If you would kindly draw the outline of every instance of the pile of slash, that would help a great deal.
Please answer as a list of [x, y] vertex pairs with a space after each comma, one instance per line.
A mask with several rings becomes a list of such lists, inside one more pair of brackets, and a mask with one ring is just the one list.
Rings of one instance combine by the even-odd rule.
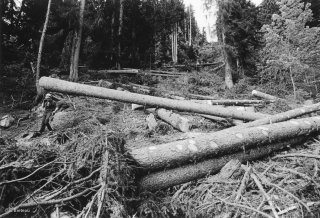
[[[25, 116], [20, 110], [18, 114], [10, 114], [16, 119], [12, 126], [1, 130], [0, 147], [0, 217], [262, 217], [308, 217], [319, 216], [320, 198], [319, 162], [320, 158], [318, 135], [320, 131], [320, 120], [316, 113], [320, 107], [317, 103], [290, 101], [286, 98], [279, 98], [255, 91], [251, 94], [251, 90], [259, 88], [242, 81], [231, 91], [224, 91], [222, 78], [209, 72], [169, 73], [159, 71], [136, 75], [123, 76], [105, 75], [84, 75], [80, 83], [92, 86], [151, 96], [202, 105], [218, 111], [216, 115], [162, 108], [98, 98], [67, 94], [62, 91], [52, 90], [53, 95], [67, 102], [71, 107], [56, 114], [51, 123], [54, 130], [37, 137], [33, 137], [41, 122], [41, 111], [38, 107], [28, 112], [28, 119], [18, 119]], [[222, 115], [228, 112], [232, 113], [229, 117]], [[239, 119], [242, 115], [249, 119]], [[222, 117], [217, 116], [221, 110]]]

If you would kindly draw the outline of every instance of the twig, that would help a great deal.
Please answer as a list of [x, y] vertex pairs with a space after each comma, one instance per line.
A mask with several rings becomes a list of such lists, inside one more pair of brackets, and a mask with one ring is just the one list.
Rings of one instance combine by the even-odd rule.
[[319, 187], [319, 184], [315, 182], [312, 178], [305, 174], [299, 172], [292, 169], [285, 168], [281, 168], [278, 170], [290, 172], [294, 174], [298, 175], [303, 178], [312, 182], [317, 186]]
[[320, 159], [320, 155], [307, 154], [299, 153], [289, 153], [291, 154], [278, 155], [272, 158], [273, 159], [279, 158], [290, 157], [302, 157], [313, 158]]
[[250, 174], [250, 175], [253, 180], [254, 180], [260, 191], [266, 199], [271, 208], [272, 211], [275, 217], [277, 218], [279, 217], [276, 210], [275, 209], [274, 204], [273, 206], [273, 202], [268, 194], [267, 194], [259, 180], [257, 175], [253, 173]]
[[84, 218], [87, 218], [89, 214], [95, 199], [98, 193], [98, 191], [92, 198], [92, 199], [88, 205], [88, 209], [86, 214]]
[[64, 198], [50, 201], [44, 201], [40, 202], [32, 203], [21, 204], [15, 207], [10, 209], [6, 212], [2, 214], [0, 214], [0, 218], [6, 217], [8, 215], [17, 210], [21, 208], [26, 208], [38, 206], [45, 205], [59, 204], [60, 203], [72, 200], [85, 194], [88, 193], [94, 189], [101, 187], [101, 185], [100, 184], [90, 188], [89, 188], [85, 190], [84, 191], [69, 197]]
[[[265, 202], [265, 200], [263, 200], [263, 202], [262, 200], [260, 204], [257, 209], [258, 210], [260, 210], [264, 204]], [[288, 176], [285, 178], [278, 184], [279, 186], [283, 184], [290, 176]], [[267, 192], [267, 194], [271, 194], [275, 189], [275, 187], [271, 187], [273, 188], [271, 189]]]
[[44, 200], [47, 201], [57, 196], [61, 193], [66, 190], [71, 186], [77, 184], [78, 184], [85, 181], [89, 179], [96, 173], [100, 171], [101, 167], [98, 168], [89, 175], [88, 176], [72, 182], [67, 185], [66, 186], [55, 193], [45, 198]]
[[318, 175], [318, 165], [316, 160], [314, 160], [314, 162], [315, 168], [314, 166], [315, 171], [313, 177], [317, 177]]
[[237, 192], [237, 194], [235, 198], [235, 201], [238, 201], [240, 198], [243, 192], [246, 187], [250, 173], [251, 173], [252, 168], [251, 166], [247, 168], [244, 175], [239, 188]]
[[98, 210], [96, 216], [96, 218], [99, 218], [101, 213], [101, 210], [103, 205], [105, 194], [106, 183], [104, 181], [104, 183], [100, 189], [99, 191], [100, 199], [98, 196]]
[[234, 203], [228, 202], [215, 196], [215, 198], [216, 198], [222, 202], [229, 205], [236, 207], [239, 207], [254, 211], [255, 212], [260, 214], [264, 216], [269, 218], [273, 218], [273, 217], [263, 212], [259, 211], [254, 208], [249, 207], [245, 205]]
[[5, 181], [0, 183], [0, 187], [1, 186], [5, 184], [9, 184], [21, 181], [26, 179], [33, 175], [40, 170], [51, 164], [55, 162], [57, 160], [53, 160], [55, 161], [52, 161], [40, 167], [36, 170], [34, 171], [30, 174], [22, 178], [17, 179], [15, 180]]
[[272, 186], [280, 190], [290, 196], [305, 207], [306, 208], [308, 212], [310, 212], [310, 208], [301, 200], [291, 193], [283, 188], [282, 188], [279, 186], [275, 184], [270, 182], [265, 178], [263, 178], [262, 181], [266, 184], [270, 186]]
[[[294, 206], [291, 206], [283, 210], [278, 212], [278, 215], [283, 215], [293, 210], [295, 210], [299, 207], [296, 205], [292, 205]], [[320, 205], [320, 202], [309, 202], [307, 203], [308, 207], [316, 206]]]

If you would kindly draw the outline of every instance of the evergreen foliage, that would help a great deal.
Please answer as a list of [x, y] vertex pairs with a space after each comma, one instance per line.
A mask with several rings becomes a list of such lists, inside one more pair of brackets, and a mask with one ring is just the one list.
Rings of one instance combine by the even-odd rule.
[[320, 31], [319, 27], [310, 27], [306, 25], [312, 21], [312, 12], [310, 8], [310, 4], [306, 4], [306, 5], [298, 0], [281, 0], [279, 4], [280, 15], [275, 14], [273, 15], [271, 24], [263, 26], [262, 31], [266, 33], [264, 36], [266, 44], [261, 53], [262, 61], [263, 62], [261, 75], [263, 80], [267, 81], [271, 80], [288, 84], [292, 84], [296, 96], [297, 86], [296, 82], [308, 82], [312, 76], [314, 81], [316, 76], [315, 71], [320, 68], [319, 60], [320, 44], [319, 39]]

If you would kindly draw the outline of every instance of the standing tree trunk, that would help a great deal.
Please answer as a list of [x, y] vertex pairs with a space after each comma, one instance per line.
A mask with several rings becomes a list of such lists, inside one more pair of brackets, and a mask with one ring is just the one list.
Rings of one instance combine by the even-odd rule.
[[39, 85], [40, 73], [40, 69], [42, 53], [45, 36], [49, 19], [51, 5], [51, 1], [53, 0], [49, 0], [48, 3], [46, 16], [45, 21], [43, 28], [41, 37], [39, 47], [38, 55], [37, 59], [36, 74], [36, 86], [37, 92], [36, 103], [41, 96], [44, 90]]
[[172, 36], [172, 59], [173, 63], [177, 63], [178, 59], [177, 58], [177, 45], [178, 35], [177, 37], [178, 33], [178, 23], [175, 23], [173, 27]]
[[69, 79], [72, 81], [77, 81], [78, 79], [78, 70], [80, 51], [82, 37], [83, 21], [85, 5], [85, 0], [81, 0], [80, 3], [80, 8], [79, 27], [78, 32], [76, 35], [76, 39], [73, 57], [71, 63], [72, 69], [71, 67]]
[[225, 83], [228, 89], [230, 89], [234, 86], [233, 81], [232, 74], [233, 76], [232, 70], [233, 72], [232, 57], [228, 48], [228, 44], [226, 37], [226, 23], [225, 16], [227, 16], [224, 11], [227, 6], [228, 6], [228, 1], [230, 0], [219, 0], [218, 3], [219, 8], [218, 11], [218, 20], [221, 22], [218, 22], [221, 30], [220, 35], [219, 41], [222, 42], [223, 49], [223, 53], [225, 65]]
[[121, 55], [121, 37], [122, 33], [123, 19], [123, 0], [120, 0], [120, 4], [119, 17], [119, 21], [118, 36], [118, 40], [117, 57], [116, 68], [119, 69], [121, 69], [121, 63], [120, 65]]
[[0, 75], [1, 77], [2, 69], [2, 63], [3, 63], [2, 58], [3, 54], [2, 56], [2, 42], [3, 44], [2, 39], [2, 25], [3, 9], [3, 0], [0, 0]]
[[193, 45], [192, 44], [192, 17], [191, 14], [192, 16], [191, 11], [191, 4], [189, 7], [189, 46]]
[[[3, 0], [0, 0], [0, 85], [2, 88], [4, 84], [2, 84], [3, 82], [2, 75], [3, 71], [2, 70], [2, 66], [3, 62], [2, 57], [3, 56], [2, 53], [3, 49], [2, 51], [2, 24], [3, 8]], [[4, 94], [1, 90], [0, 95], [3, 105], [5, 104], [4, 95]]]

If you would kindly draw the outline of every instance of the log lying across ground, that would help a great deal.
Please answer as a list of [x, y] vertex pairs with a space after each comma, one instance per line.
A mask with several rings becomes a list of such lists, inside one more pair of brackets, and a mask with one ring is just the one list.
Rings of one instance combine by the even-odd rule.
[[233, 131], [227, 129], [212, 133], [206, 134], [190, 139], [171, 142], [154, 146], [150, 146], [132, 150], [130, 154], [139, 166], [145, 169], [152, 170], [163, 168], [168, 168], [206, 158], [210, 158], [225, 154], [238, 152], [241, 150], [247, 150], [252, 147], [265, 145], [271, 143], [275, 143], [299, 136], [307, 136], [320, 131], [320, 117], [313, 117], [309, 118], [305, 118], [267, 125], [248, 128], [238, 128]]
[[225, 99], [227, 100], [206, 100], [212, 105], [217, 105], [234, 106], [242, 106], [257, 105], [261, 105], [266, 103], [270, 103], [272, 101], [255, 100], [231, 100]]
[[285, 101], [284, 99], [280, 98], [279, 98], [275, 96], [270, 95], [256, 90], [253, 90], [252, 93], [252, 95], [257, 97], [273, 101]]
[[114, 90], [110, 89], [71, 82], [66, 81], [53, 78], [46, 77], [42, 77], [39, 81], [40, 86], [47, 90], [68, 93], [77, 95], [81, 95], [113, 100], [157, 107], [181, 111], [198, 113], [217, 116], [237, 119], [244, 120], [255, 120], [263, 118], [260, 114], [251, 113], [243, 111], [239, 111], [225, 108], [220, 109], [215, 106], [203, 104], [194, 103], [189, 101], [168, 99], [159, 97], [145, 95]]
[[190, 122], [187, 118], [183, 117], [178, 114], [174, 113], [171, 111], [164, 109], [157, 109], [156, 112], [159, 118], [170, 124], [175, 128], [181, 131], [182, 132], [189, 132], [191, 127], [191, 123]]
[[124, 69], [122, 70], [101, 70], [97, 71], [98, 73], [109, 74], [138, 74], [139, 72], [139, 70], [137, 69]]
[[292, 138], [287, 141], [269, 145], [235, 153], [222, 156], [217, 158], [211, 159], [196, 163], [190, 164], [175, 168], [152, 173], [142, 178], [139, 183], [141, 190], [156, 190], [170, 187], [176, 185], [182, 184], [190, 181], [204, 177], [209, 174], [213, 174], [218, 172], [223, 167], [232, 159], [237, 159], [243, 163], [261, 158], [276, 151], [286, 148], [286, 147], [296, 145], [305, 141], [305, 137], [298, 137], [296, 138]]
[[[239, 127], [239, 128], [246, 128], [253, 127], [261, 125], [271, 124], [286, 121], [292, 119], [308, 114], [315, 112], [320, 110], [320, 103], [315, 104], [311, 105], [310, 105], [299, 108], [298, 108], [284, 112], [274, 115], [263, 118], [265, 119], [260, 119], [255, 121], [246, 123], [240, 126]], [[230, 131], [235, 130], [237, 127], [234, 127], [229, 129]]]

